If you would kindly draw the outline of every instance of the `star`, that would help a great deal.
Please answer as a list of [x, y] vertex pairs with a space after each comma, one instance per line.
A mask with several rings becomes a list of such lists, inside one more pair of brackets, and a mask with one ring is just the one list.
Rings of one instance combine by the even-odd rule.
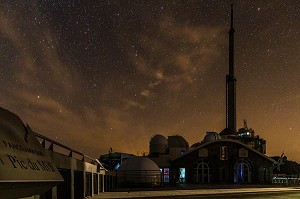
[[[17, 114], [37, 131], [49, 138], [63, 137], [65, 145], [91, 156], [97, 157], [111, 146], [121, 152], [134, 153], [148, 150], [148, 143], [152, 135], [158, 132], [165, 135], [180, 134], [191, 144], [201, 141], [207, 131], [222, 131], [226, 124], [226, 75], [228, 71], [228, 34], [230, 19], [230, 3], [219, 0], [208, 2], [202, 1], [162, 1], [158, 4], [153, 0], [117, 3], [113, 1], [48, 1], [20, 0], [18, 1], [2, 1], [0, 8], [0, 64], [0, 94], [5, 97], [1, 100], [1, 106]], [[298, 0], [289, 0], [288, 4], [283, 1], [272, 2], [252, 0], [246, 2], [234, 0], [235, 60], [237, 128], [243, 127], [243, 119], [247, 119], [249, 126], [268, 142], [267, 155], [279, 155], [283, 147], [289, 159], [300, 161], [300, 148], [282, 135], [292, 132], [300, 132], [299, 97], [300, 72], [299, 67], [299, 50], [300, 26]], [[300, 134], [295, 134], [295, 140], [300, 139]]]

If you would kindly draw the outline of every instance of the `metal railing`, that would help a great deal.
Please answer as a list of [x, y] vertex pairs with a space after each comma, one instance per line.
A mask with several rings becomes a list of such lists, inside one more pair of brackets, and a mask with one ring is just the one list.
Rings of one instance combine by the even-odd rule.
[[272, 179], [272, 183], [274, 184], [286, 186], [299, 186], [300, 184], [300, 180], [299, 175], [286, 175], [282, 176], [274, 176]]
[[[81, 152], [80, 152], [62, 144], [45, 136], [40, 134], [36, 132], [34, 132], [36, 136], [37, 137], [41, 139], [42, 141], [41, 143], [44, 148], [49, 150], [52, 151], [54, 151], [54, 145], [58, 146], [69, 151], [69, 157], [74, 157], [73, 155], [74, 153], [79, 155], [82, 156], [82, 161], [89, 162], [93, 164], [99, 164], [99, 161], [96, 161], [96, 159], [86, 155]], [[51, 145], [47, 148], [46, 146], [46, 142], [49, 142], [50, 144]], [[89, 160], [91, 161], [86, 161]]]

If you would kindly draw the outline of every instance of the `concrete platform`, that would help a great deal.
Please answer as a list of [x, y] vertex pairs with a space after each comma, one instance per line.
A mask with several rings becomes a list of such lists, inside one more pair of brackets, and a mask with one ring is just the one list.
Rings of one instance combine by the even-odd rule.
[[[150, 191], [142, 190], [144, 191], [133, 190], [110, 192], [106, 192], [96, 196], [92, 197], [93, 199], [124, 198], [165, 198], [169, 197], [174, 198], [172, 197], [179, 198], [190, 198], [186, 196], [192, 196], [193, 198], [197, 198], [197, 196], [208, 196], [206, 197], [218, 196], [234, 194], [240, 195], [253, 193], [254, 194], [269, 194], [282, 192], [299, 194], [300, 197], [300, 187], [248, 187], [244, 188], [238, 187], [236, 188], [217, 188], [219, 189], [211, 188], [197, 189], [193, 189], [185, 190], [187, 189], [175, 190], [154, 190]], [[224, 197], [227, 198], [229, 197]]]

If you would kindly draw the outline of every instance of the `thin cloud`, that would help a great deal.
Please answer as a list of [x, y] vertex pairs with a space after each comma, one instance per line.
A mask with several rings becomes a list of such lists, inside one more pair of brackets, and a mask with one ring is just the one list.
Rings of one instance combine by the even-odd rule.
[[159, 81], [151, 82], [150, 81], [149, 88], [153, 88], [161, 84], [162, 82], [160, 79]]
[[125, 100], [124, 101], [125, 105], [124, 109], [127, 110], [132, 108], [145, 109], [145, 106], [137, 102], [132, 100], [127, 99]]
[[[138, 57], [132, 57], [140, 73], [150, 77], [154, 80], [160, 80], [165, 83], [169, 90], [174, 90], [176, 91], [182, 89], [184, 86], [192, 84], [195, 78], [203, 73], [212, 66], [216, 59], [221, 55], [222, 47], [226, 40], [222, 34], [224, 29], [218, 27], [194, 26], [187, 26], [175, 21], [171, 17], [167, 17], [162, 19], [158, 26], [157, 35], [153, 36], [147, 35], [141, 35], [143, 47], [150, 53], [145, 56], [141, 55]], [[156, 46], [160, 46], [157, 49]]]
[[143, 90], [140, 94], [145, 97], [149, 97], [151, 93], [150, 90]]

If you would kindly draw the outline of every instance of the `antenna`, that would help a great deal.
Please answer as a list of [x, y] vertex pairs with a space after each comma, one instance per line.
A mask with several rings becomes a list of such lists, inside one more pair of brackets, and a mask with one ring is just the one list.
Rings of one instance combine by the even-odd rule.
[[247, 123], [246, 119], [243, 120], [244, 124], [244, 128], [247, 129], [248, 129]]
[[233, 29], [233, 4], [231, 4], [231, 29]]
[[233, 4], [231, 4], [231, 26], [229, 32], [229, 73], [227, 76], [227, 102], [227, 107], [228, 115], [227, 113], [228, 121], [228, 126], [230, 130], [231, 133], [235, 134], [236, 130], [236, 90], [235, 82], [236, 80], [234, 74], [234, 33], [235, 31], [233, 27]]
[[234, 33], [235, 31], [233, 27], [233, 4], [231, 4], [231, 23], [229, 32], [229, 54], [228, 65], [229, 69], [228, 72], [229, 72], [226, 76], [226, 129], [228, 129], [221, 134], [225, 135], [236, 134], [236, 79], [234, 75]]

